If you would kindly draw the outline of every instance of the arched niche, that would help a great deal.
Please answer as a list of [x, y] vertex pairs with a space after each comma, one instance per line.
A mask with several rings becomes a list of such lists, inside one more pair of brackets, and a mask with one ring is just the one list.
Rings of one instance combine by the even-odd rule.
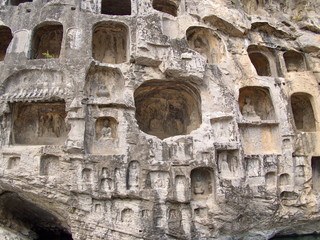
[[13, 117], [12, 136], [12, 144], [27, 145], [63, 145], [67, 137], [68, 129], [65, 122], [66, 115], [65, 106], [65, 102], [28, 103], [18, 102], [11, 105]]
[[131, 0], [121, 0], [123, 1], [115, 0], [102, 0], [101, 3], [101, 12], [102, 14], [113, 15], [131, 15]]
[[9, 5], [16, 6], [17, 6], [22, 3], [29, 2], [34, 2], [31, 0], [9, 0]]
[[316, 126], [314, 113], [313, 108], [311, 102], [312, 96], [306, 93], [295, 93], [291, 95], [291, 106], [294, 119], [294, 122], [297, 130], [305, 132], [312, 132], [316, 131]]
[[0, 61], [3, 61], [5, 57], [7, 50], [8, 47], [13, 37], [10, 28], [5, 26], [0, 26]]
[[112, 140], [117, 138], [117, 120], [112, 117], [101, 117], [96, 120], [95, 129], [95, 140], [97, 141], [104, 142], [102, 141]]
[[273, 74], [271, 67], [273, 67], [270, 63], [271, 58], [270, 55], [271, 55], [269, 49], [265, 47], [255, 46], [256, 45], [252, 45], [248, 47], [247, 51], [251, 62], [254, 66], [258, 75], [261, 76], [272, 76]]
[[312, 184], [313, 190], [318, 191], [320, 190], [320, 157], [318, 156], [316, 157], [312, 157], [311, 161], [312, 173]]
[[72, 236], [68, 228], [67, 221], [60, 216], [53, 214], [51, 210], [47, 210], [35, 203], [20, 196], [16, 193], [12, 192], [5, 192], [0, 195], [0, 218], [8, 220], [8, 226], [14, 231], [20, 233], [28, 239], [56, 239], [73, 240]]
[[304, 57], [301, 53], [291, 50], [284, 53], [283, 56], [287, 70], [287, 72], [297, 72], [306, 71], [306, 66]]
[[269, 89], [261, 87], [253, 87], [244, 87], [240, 89], [239, 94], [239, 99], [238, 99], [240, 110], [244, 119], [249, 120], [257, 121], [262, 120], [275, 120], [276, 117], [273, 104], [270, 96]]
[[152, 0], [152, 5], [154, 9], [171, 15], [176, 17], [177, 15], [178, 10], [180, 2], [180, 0]]
[[131, 161], [128, 166], [127, 171], [126, 186], [128, 190], [135, 190], [139, 189], [140, 177], [140, 164], [139, 162], [134, 160], [135, 161]]
[[136, 110], [135, 116], [139, 126], [142, 131], [148, 134], [156, 136], [161, 139], [173, 136], [189, 134], [193, 130], [197, 129], [201, 123], [201, 100], [199, 92], [197, 88], [191, 84], [182, 81], [166, 80], [151, 80], [144, 83], [136, 89], [134, 94]]
[[268, 172], [265, 176], [265, 184], [267, 189], [275, 188], [276, 186], [276, 184], [277, 180], [276, 182], [277, 177], [275, 172]]
[[191, 27], [187, 29], [186, 34], [188, 43], [190, 47], [191, 48], [196, 51], [200, 53], [202, 56], [206, 57], [208, 63], [212, 64], [221, 62], [225, 56], [226, 53], [224, 45], [222, 41], [212, 30], [202, 27]]
[[92, 55], [94, 59], [100, 62], [105, 63], [117, 64], [122, 63], [127, 61], [128, 55], [128, 49], [129, 43], [128, 30], [127, 26], [122, 23], [114, 22], [102, 22], [95, 25], [93, 29], [92, 44]]
[[32, 37], [31, 59], [42, 59], [59, 58], [61, 49], [63, 34], [63, 27], [61, 23], [55, 22], [47, 22], [41, 24], [34, 29]]
[[191, 185], [192, 197], [193, 199], [197, 199], [208, 198], [209, 195], [213, 193], [213, 172], [211, 168], [203, 167], [199, 167], [201, 168], [196, 168], [191, 171]]
[[279, 178], [279, 185], [281, 186], [285, 186], [290, 185], [290, 175], [286, 173], [282, 174], [281, 174]]

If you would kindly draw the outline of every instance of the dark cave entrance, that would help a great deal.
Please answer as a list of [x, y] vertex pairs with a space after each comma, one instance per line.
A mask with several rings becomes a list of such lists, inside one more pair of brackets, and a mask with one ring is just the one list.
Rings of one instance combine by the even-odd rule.
[[30, 236], [32, 234], [33, 239], [40, 240], [73, 240], [72, 236], [68, 229], [64, 226], [67, 223], [64, 223], [54, 215], [46, 210], [41, 208], [35, 204], [21, 197], [17, 193], [9, 192], [5, 192], [0, 195], [0, 214], [1, 218], [6, 219], [11, 222], [11, 226], [16, 226], [12, 230], [19, 232], [19, 228], [21, 229], [26, 228], [30, 230], [29, 232]]

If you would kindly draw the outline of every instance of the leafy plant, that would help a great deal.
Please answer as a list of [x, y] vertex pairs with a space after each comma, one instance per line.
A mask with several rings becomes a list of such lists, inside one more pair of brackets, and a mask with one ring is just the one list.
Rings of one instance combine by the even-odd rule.
[[51, 55], [47, 49], [47, 52], [42, 53], [42, 54], [45, 58], [50, 59], [55, 58], [55, 57], [52, 53]]

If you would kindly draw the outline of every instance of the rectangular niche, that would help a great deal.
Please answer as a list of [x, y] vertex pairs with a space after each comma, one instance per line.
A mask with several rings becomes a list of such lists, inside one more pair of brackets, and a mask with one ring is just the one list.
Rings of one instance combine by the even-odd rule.
[[12, 139], [11, 137], [12, 144], [31, 145], [63, 145], [66, 139], [67, 135], [67, 128], [65, 122], [66, 115], [64, 102], [57, 102], [53, 103], [16, 103], [12, 104], [13, 113], [12, 118]]
[[274, 154], [281, 153], [280, 143], [279, 130], [278, 126], [268, 125], [261, 125], [257, 126], [249, 125], [241, 125], [240, 130], [242, 143], [244, 149], [244, 153], [248, 155], [257, 154]]
[[313, 189], [318, 192], [320, 191], [320, 157], [312, 157], [311, 161], [312, 171], [312, 175]]

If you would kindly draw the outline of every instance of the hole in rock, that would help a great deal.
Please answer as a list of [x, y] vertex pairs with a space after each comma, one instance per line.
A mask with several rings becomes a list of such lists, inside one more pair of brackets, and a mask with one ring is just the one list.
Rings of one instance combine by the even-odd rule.
[[201, 100], [199, 92], [196, 87], [188, 83], [182, 81], [152, 80], [144, 83], [138, 88], [136, 90], [134, 94], [136, 110], [136, 118], [139, 126], [142, 131], [148, 134], [156, 136], [161, 139], [173, 136], [188, 134], [199, 127], [201, 123]]
[[54, 22], [56, 23], [47, 23], [38, 27], [35, 28], [33, 35], [32, 40], [31, 59], [42, 59], [59, 58], [61, 49], [61, 45], [63, 36], [63, 28], [62, 24], [58, 23]]
[[249, 53], [249, 57], [256, 70], [257, 74], [260, 76], [271, 76], [270, 65], [268, 60], [266, 56], [261, 53], [253, 52], [255, 53]]
[[101, 12], [102, 14], [115, 15], [131, 15], [131, 0], [121, 0], [123, 1], [115, 0], [102, 0], [101, 5]]
[[304, 93], [293, 93], [291, 97], [291, 103], [292, 111], [294, 118], [295, 125], [297, 130], [307, 132], [311, 132], [316, 131], [316, 127], [314, 113], [312, 105], [310, 99], [311, 101], [312, 96], [308, 94]]
[[153, 8], [159, 11], [170, 14], [171, 15], [176, 17], [177, 16], [178, 6], [175, 1], [165, 0], [153, 0], [152, 4]]
[[62, 221], [57, 217], [51, 213], [43, 209], [37, 205], [21, 197], [17, 194], [12, 192], [5, 192], [0, 195], [0, 210], [1, 218], [10, 221], [11, 225], [15, 231], [19, 232], [20, 229], [27, 229], [31, 231], [35, 237], [31, 239], [44, 240], [72, 240], [72, 236], [66, 227], [66, 223]]
[[99, 23], [94, 27], [92, 41], [92, 54], [94, 59], [103, 63], [119, 64], [127, 61], [128, 41], [128, 30], [126, 26], [122, 23], [110, 22], [105, 22], [103, 23]]
[[8, 3], [10, 4], [8, 5], [17, 6], [22, 3], [28, 2], [32, 2], [32, 0], [12, 0]]
[[11, 31], [11, 29], [5, 26], [0, 26], [0, 61], [3, 61], [5, 57], [7, 50], [8, 47], [13, 37]]
[[291, 50], [286, 52], [285, 52], [283, 56], [285, 61], [286, 67], [288, 72], [296, 72], [305, 71], [306, 69], [306, 67], [303, 55], [300, 53]]
[[312, 171], [312, 178], [313, 188], [315, 191], [319, 191], [320, 189], [320, 157], [312, 157], [311, 161]]

